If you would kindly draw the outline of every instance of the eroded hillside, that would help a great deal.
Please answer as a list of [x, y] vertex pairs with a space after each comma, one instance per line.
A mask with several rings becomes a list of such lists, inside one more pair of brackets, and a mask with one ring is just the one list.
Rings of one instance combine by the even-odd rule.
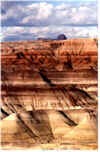
[[97, 149], [97, 108], [98, 103], [97, 100], [97, 83], [98, 85], [97, 77], [98, 73], [97, 64], [98, 53], [97, 52], [97, 39], [70, 39], [59, 41], [55, 40], [51, 41], [52, 40], [47, 41], [41, 40], [34, 41], [12, 42], [3, 42], [1, 46], [1, 57], [2, 69], [1, 71], [2, 75], [1, 79], [2, 91], [1, 90], [2, 96], [1, 119], [2, 127], [2, 139], [1, 144], [3, 149], [25, 149], [29, 147], [32, 149], [87, 149]]

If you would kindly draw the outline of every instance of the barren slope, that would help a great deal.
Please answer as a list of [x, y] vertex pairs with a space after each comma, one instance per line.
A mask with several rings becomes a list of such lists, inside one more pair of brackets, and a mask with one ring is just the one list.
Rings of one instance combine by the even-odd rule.
[[30, 147], [32, 149], [76, 149], [97, 149], [97, 82], [97, 73], [98, 75], [97, 66], [97, 39], [69, 39], [71, 40], [57, 41], [58, 40], [50, 41], [34, 41], [12, 42], [3, 42], [1, 50], [2, 56], [2, 82], [1, 80], [2, 88], [2, 105], [1, 109], [2, 137], [2, 148], [11, 149], [22, 149]]

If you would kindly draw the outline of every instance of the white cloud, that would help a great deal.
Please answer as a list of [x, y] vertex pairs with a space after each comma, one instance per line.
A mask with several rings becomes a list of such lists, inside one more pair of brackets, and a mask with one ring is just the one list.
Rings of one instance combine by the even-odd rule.
[[40, 37], [44, 37], [49, 38], [47, 37], [54, 38], [55, 38], [60, 34], [64, 33], [67, 36], [65, 37], [71, 38], [75, 37], [79, 38], [86, 37], [97, 37], [98, 34], [97, 29], [96, 27], [74, 27], [70, 28], [72, 27], [60, 26], [61, 27], [57, 26], [47, 26], [45, 27], [14, 27], [2, 28], [2, 35], [3, 35], [2, 39], [5, 40], [32, 40], [36, 39]]
[[[67, 3], [68, 1], [60, 1], [55, 4], [53, 1], [42, 1], [37, 3], [35, 0], [34, 4], [31, 0], [31, 3], [24, 4], [24, 2], [22, 3], [15, 3], [9, 2], [8, 1], [9, 5], [4, 1], [1, 6], [2, 6], [3, 11], [2, 16], [1, 15], [2, 20], [1, 22], [3, 26], [7, 26], [6, 27], [2, 29], [3, 33], [3, 40], [13, 40], [36, 39], [39, 37], [47, 37], [56, 38], [59, 34], [63, 33], [68, 37], [92, 37], [97, 36], [97, 30], [95, 26], [96, 26], [97, 22], [97, 10], [96, 5], [93, 5], [92, 0], [90, 4], [88, 0], [88, 3], [82, 1], [78, 3], [80, 1], [77, 0], [77, 3], [72, 3]], [[89, 24], [92, 26], [87, 26]], [[70, 1], [68, 2], [72, 1], [73, 0], [68, 0]]]
[[27, 15], [22, 19], [21, 23], [28, 23], [26, 24], [31, 23], [31, 24], [34, 23], [32, 24], [39, 22], [43, 21], [42, 22], [45, 20], [48, 20], [50, 16], [54, 15], [51, 13], [53, 13], [52, 9], [53, 11], [53, 5], [51, 4], [45, 3], [47, 2], [41, 2], [43, 3], [36, 4], [32, 4], [27, 6], [26, 10], [30, 10], [29, 11], [28, 13], [31, 15]]
[[61, 3], [61, 4], [56, 6], [56, 10], [65, 10], [71, 7], [71, 5], [69, 4]]
[[[97, 20], [97, 10], [96, 5], [91, 5], [91, 3], [84, 3], [73, 5], [66, 2], [61, 2], [56, 5], [55, 6], [53, 2], [49, 3], [49, 2], [30, 3], [32, 4], [23, 5], [19, 3], [20, 4], [15, 4], [14, 2], [14, 6], [10, 7], [6, 11], [6, 13], [2, 15], [2, 23], [7, 26], [8, 25], [6, 24], [15, 26], [17, 25], [15, 24], [24, 26], [24, 25], [28, 26], [43, 25], [56, 24], [60, 25], [65, 24], [96, 24]], [[9, 18], [11, 19], [12, 17], [12, 23], [10, 22], [9, 24]]]

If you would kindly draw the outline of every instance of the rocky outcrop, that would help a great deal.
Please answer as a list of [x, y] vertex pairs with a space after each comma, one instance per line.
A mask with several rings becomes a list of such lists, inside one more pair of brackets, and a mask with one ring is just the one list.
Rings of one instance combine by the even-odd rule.
[[97, 64], [97, 40], [91, 39], [70, 39], [66, 40], [59, 40], [43, 41], [39, 40], [35, 41], [11, 42], [3, 42], [1, 46], [2, 77], [1, 86], [2, 84], [1, 98], [2, 102], [1, 113], [1, 126], [2, 130], [1, 135], [1, 142], [2, 148], [7, 149], [25, 149], [29, 147], [32, 149], [58, 149], [89, 149], [97, 149], [97, 125], [97, 116], [98, 114], [97, 109], [98, 103], [97, 98], [98, 84], [97, 77], [98, 73]]
[[67, 39], [65, 35], [64, 34], [60, 34], [59, 36], [58, 34], [57, 40], [66, 40]]

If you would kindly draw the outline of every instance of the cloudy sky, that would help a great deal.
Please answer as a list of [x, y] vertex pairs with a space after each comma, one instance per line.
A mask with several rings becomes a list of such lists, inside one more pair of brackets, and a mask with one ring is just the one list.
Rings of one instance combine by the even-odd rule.
[[92, 37], [97, 37], [97, 0], [19, 0], [21, 1], [15, 0], [17, 1], [13, 0], [12, 1], [8, 0], [2, 0], [1, 5], [1, 37], [2, 41], [31, 40], [38, 39], [36, 38], [43, 37], [56, 38], [57, 36], [58, 35], [63, 33], [64, 34], [69, 38], [73, 38]]

